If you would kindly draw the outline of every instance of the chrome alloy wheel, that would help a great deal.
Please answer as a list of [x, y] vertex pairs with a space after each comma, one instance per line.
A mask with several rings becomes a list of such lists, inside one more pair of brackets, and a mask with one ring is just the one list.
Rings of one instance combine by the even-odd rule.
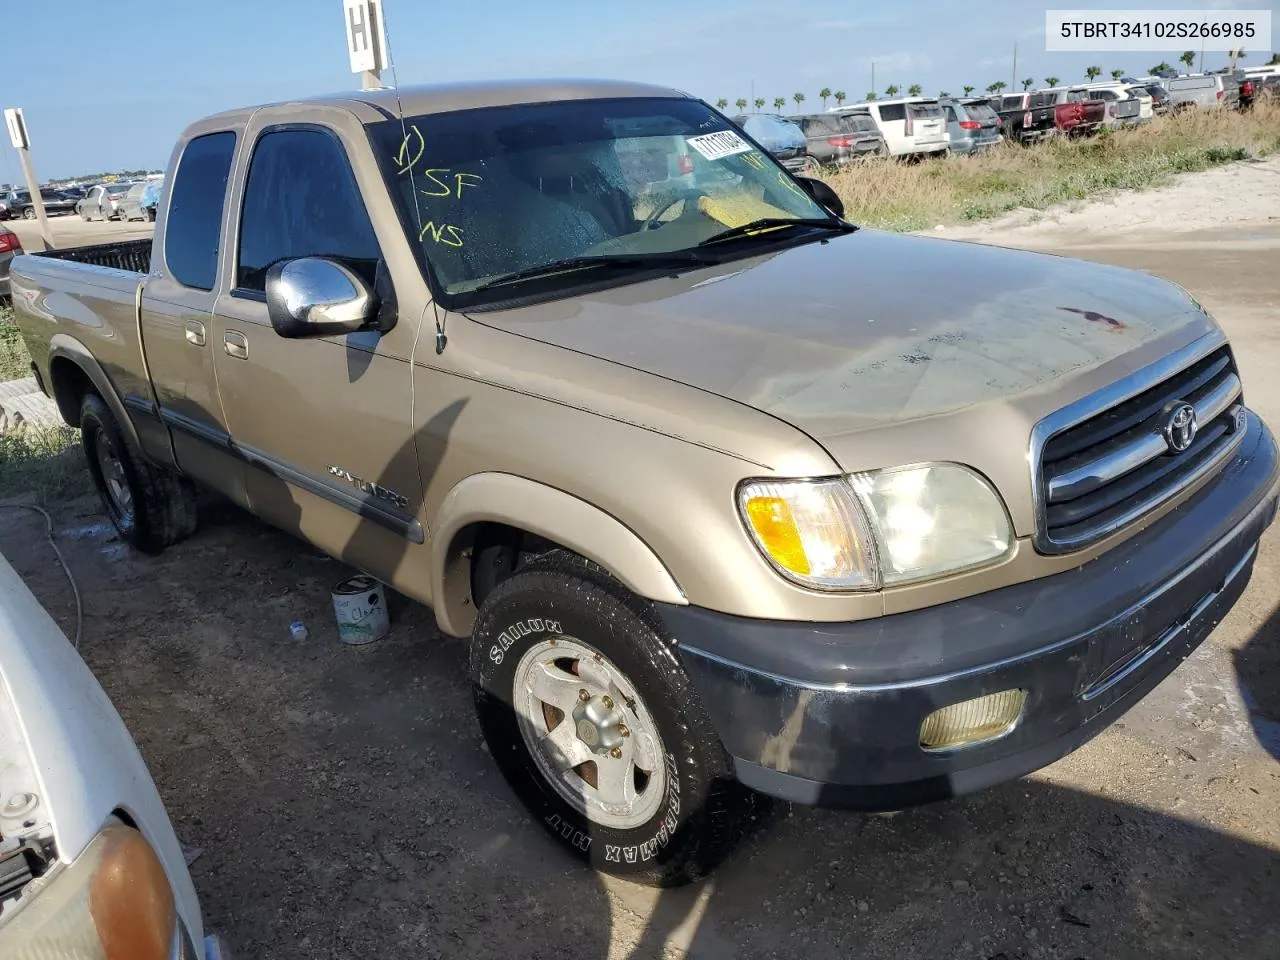
[[654, 719], [624, 674], [610, 660], [573, 638], [555, 637], [539, 642], [526, 652], [514, 671], [513, 703], [522, 737], [541, 774], [571, 806], [594, 823], [613, 829], [631, 829], [645, 824], [655, 816], [663, 803], [667, 783], [663, 747]]

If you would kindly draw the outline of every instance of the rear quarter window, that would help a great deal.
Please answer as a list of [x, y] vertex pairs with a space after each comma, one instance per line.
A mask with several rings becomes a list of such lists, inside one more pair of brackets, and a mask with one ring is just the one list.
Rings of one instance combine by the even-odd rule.
[[165, 222], [164, 259], [170, 274], [181, 285], [201, 290], [212, 290], [216, 280], [220, 232], [231, 164], [236, 144], [236, 134], [226, 131], [194, 137], [183, 150], [174, 179], [169, 209]]

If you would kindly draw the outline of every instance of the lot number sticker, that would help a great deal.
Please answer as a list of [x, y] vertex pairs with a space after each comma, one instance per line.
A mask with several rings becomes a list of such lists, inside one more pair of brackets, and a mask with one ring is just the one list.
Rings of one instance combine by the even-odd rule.
[[749, 151], [752, 147], [732, 131], [726, 130], [688, 138], [687, 143], [709, 160], [716, 160], [729, 156]]

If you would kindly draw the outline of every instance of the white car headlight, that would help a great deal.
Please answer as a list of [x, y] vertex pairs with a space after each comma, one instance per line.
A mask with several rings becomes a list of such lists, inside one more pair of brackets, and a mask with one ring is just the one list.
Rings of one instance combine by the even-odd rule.
[[877, 541], [882, 584], [888, 585], [950, 574], [988, 564], [1007, 555], [1014, 541], [1011, 521], [1001, 498], [985, 479], [969, 468], [956, 464], [926, 464], [851, 475], [850, 481], [871, 522]]
[[833, 591], [868, 590], [955, 573], [988, 564], [1008, 555], [1014, 540], [1011, 523], [1002, 500], [987, 481], [969, 468], [956, 464], [928, 464], [855, 474], [843, 479], [754, 481], [743, 484], [738, 495], [739, 510], [758, 547], [778, 571], [802, 585]]

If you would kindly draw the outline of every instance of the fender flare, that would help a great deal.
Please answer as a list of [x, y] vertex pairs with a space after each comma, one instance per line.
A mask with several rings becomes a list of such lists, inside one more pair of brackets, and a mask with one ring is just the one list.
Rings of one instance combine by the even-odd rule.
[[651, 600], [687, 606], [689, 601], [666, 566], [636, 533], [612, 516], [584, 500], [555, 488], [512, 474], [490, 472], [468, 476], [448, 491], [437, 513], [431, 536], [434, 606], [440, 628], [450, 636], [468, 636], [476, 614], [470, 598], [470, 562], [459, 543], [459, 534], [473, 524], [488, 522], [505, 524], [549, 539], [601, 565], [633, 592]]
[[81, 342], [63, 332], [55, 335], [50, 342], [47, 364], [49, 372], [49, 387], [64, 419], [70, 425], [79, 427], [79, 409], [71, 409], [71, 399], [59, 386], [53, 375], [54, 361], [60, 359], [67, 360], [75, 364], [86, 376], [107, 405], [131, 444], [139, 451], [142, 447], [134, 424], [128, 414], [118, 394], [100, 363]]

